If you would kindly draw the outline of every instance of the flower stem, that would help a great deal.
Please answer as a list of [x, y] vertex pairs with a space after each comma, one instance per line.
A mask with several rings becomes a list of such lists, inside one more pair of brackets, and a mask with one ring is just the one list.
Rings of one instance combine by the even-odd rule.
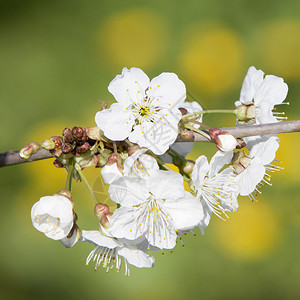
[[95, 204], [99, 203], [99, 202], [95, 194], [87, 180], [85, 176], [84, 176], [82, 171], [77, 169], [77, 171], [81, 178], [83, 180], [87, 187], [95, 202]]
[[183, 127], [194, 131], [195, 132], [199, 133], [200, 134], [209, 140], [211, 140], [210, 136], [208, 134], [201, 130], [187, 124], [183, 124]]
[[182, 120], [187, 119], [191, 117], [203, 114], [218, 113], [230, 113], [235, 114], [235, 110], [227, 110], [223, 109], [225, 110], [205, 110], [201, 111], [188, 114], [185, 115], [181, 118]]
[[65, 186], [65, 190], [71, 191], [72, 189], [72, 181], [73, 177], [74, 163], [72, 160], [68, 167], [68, 173], [66, 182]]

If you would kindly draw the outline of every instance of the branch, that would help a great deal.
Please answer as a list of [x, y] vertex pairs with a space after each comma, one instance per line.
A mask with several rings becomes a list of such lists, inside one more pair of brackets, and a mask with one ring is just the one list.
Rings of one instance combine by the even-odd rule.
[[[229, 127], [219, 128], [223, 131], [227, 131], [228, 132], [237, 138], [241, 138], [246, 137], [259, 135], [274, 134], [283, 133], [300, 132], [300, 120], [296, 120], [294, 121], [290, 121], [274, 123], [258, 125], [240, 125], [236, 127]], [[194, 133], [194, 137], [190, 139], [184, 139], [180, 136], [177, 137], [176, 142], [211, 142], [206, 138], [198, 133]]]
[[0, 153], [0, 167], [11, 165], [13, 165], [27, 162], [31, 162], [35, 161], [50, 158], [54, 156], [47, 150], [41, 148], [37, 153], [32, 155], [29, 159], [22, 159], [19, 155], [19, 150], [13, 151], [3, 152], [5, 153]]
[[[241, 138], [251, 136], [270, 134], [286, 133], [295, 132], [300, 132], [300, 120], [291, 121], [274, 123], [259, 125], [242, 125], [235, 127], [229, 127], [219, 128], [223, 131], [227, 131], [237, 138]], [[0, 153], [0, 167], [18, 164], [26, 162], [31, 162], [35, 161], [50, 158], [54, 156], [48, 151], [41, 148], [37, 153], [33, 155], [28, 159], [23, 159], [19, 157], [19, 151], [11, 151]], [[184, 139], [180, 136], [177, 137], [176, 142], [210, 142], [205, 137], [197, 133], [194, 133], [194, 137], [191, 139]]]

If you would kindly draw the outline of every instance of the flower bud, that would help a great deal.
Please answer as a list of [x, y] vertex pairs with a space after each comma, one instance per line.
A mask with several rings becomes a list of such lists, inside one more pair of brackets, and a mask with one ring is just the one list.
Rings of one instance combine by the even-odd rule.
[[90, 139], [97, 140], [101, 140], [101, 132], [100, 128], [96, 127], [85, 127], [85, 131], [87, 135]]
[[235, 110], [235, 114], [238, 120], [238, 123], [241, 124], [253, 124], [255, 123], [256, 115], [256, 111], [255, 106], [252, 102], [251, 104], [244, 104], [237, 106], [237, 108]]
[[237, 144], [236, 149], [241, 149], [245, 147], [246, 147], [246, 143], [243, 139], [239, 138], [237, 138]]
[[112, 154], [112, 151], [108, 149], [102, 149], [98, 155], [98, 167], [104, 167], [102, 166], [106, 165], [107, 161], [108, 161], [108, 157]]
[[63, 141], [66, 143], [72, 143], [74, 139], [72, 133], [71, 129], [67, 128], [65, 128], [62, 133], [63, 137]]
[[107, 229], [109, 227], [110, 223], [110, 219], [112, 215], [109, 211], [109, 207], [105, 204], [99, 203], [97, 203], [94, 208], [94, 212], [96, 216], [99, 220], [100, 225]]
[[64, 154], [68, 154], [69, 153], [73, 150], [73, 146], [69, 143], [64, 143], [62, 146], [62, 151]]
[[82, 145], [81, 146], [77, 146], [76, 148], [76, 152], [80, 154], [83, 153], [84, 153], [90, 150], [90, 144], [86, 142]]
[[106, 164], [107, 165], [109, 166], [115, 163], [119, 164], [120, 166], [122, 163], [122, 159], [119, 153], [115, 153], [111, 154], [108, 158], [108, 160]]
[[75, 125], [72, 130], [72, 134], [74, 138], [77, 142], [84, 141], [84, 143], [87, 139], [87, 135], [85, 131], [80, 127], [76, 127]]
[[135, 145], [128, 148], [128, 154], [129, 156], [133, 155], [133, 154], [141, 149], [141, 147], [137, 145]]
[[239, 174], [243, 172], [250, 164], [252, 159], [249, 157], [243, 152], [238, 152], [236, 153], [235, 153], [232, 159], [232, 165], [237, 174]]
[[195, 165], [195, 162], [191, 160], [187, 160], [184, 165], [182, 170], [183, 170], [184, 173], [190, 176], [192, 175], [193, 169]]
[[218, 128], [214, 128], [209, 130], [210, 136], [211, 138], [215, 143], [218, 149], [223, 152], [231, 151], [236, 148], [237, 144], [237, 141], [235, 137], [229, 133], [224, 131], [222, 131]]
[[54, 149], [56, 145], [55, 142], [49, 139], [47, 139], [43, 141], [41, 145], [41, 147], [47, 150], [52, 150]]
[[187, 112], [187, 109], [180, 107], [179, 109], [182, 115], [182, 116], [187, 114], [188, 110]]
[[32, 142], [27, 145], [26, 145], [20, 150], [19, 155], [21, 158], [26, 159], [30, 158], [31, 156], [39, 151], [40, 147], [37, 143], [33, 142]]
[[55, 159], [53, 163], [56, 168], [63, 168], [64, 166], [62, 162], [60, 160], [56, 159]]

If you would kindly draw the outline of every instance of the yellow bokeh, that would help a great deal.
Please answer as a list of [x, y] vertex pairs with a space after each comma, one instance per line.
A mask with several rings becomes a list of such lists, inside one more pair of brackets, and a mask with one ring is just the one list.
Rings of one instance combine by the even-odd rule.
[[220, 249], [224, 250], [232, 256], [235, 257], [245, 259], [258, 259], [267, 255], [274, 247], [278, 241], [279, 231], [279, 223], [276, 218], [276, 215], [271, 206], [261, 199], [260, 199], [259, 203], [251, 202], [248, 198], [244, 197], [239, 199], [240, 206], [237, 212], [231, 215], [231, 219], [226, 222], [217, 222], [215, 227], [213, 233]]
[[202, 23], [189, 26], [185, 31], [184, 49], [180, 59], [181, 66], [188, 79], [200, 90], [204, 93], [213, 95], [220, 94], [231, 90], [238, 82], [239, 85], [242, 72], [244, 58], [243, 55], [243, 46], [240, 38], [237, 32], [223, 25], [215, 23]]
[[300, 78], [300, 58], [299, 54], [300, 44], [300, 20], [287, 19], [285, 20], [275, 21], [268, 23], [263, 27], [259, 29], [257, 48], [261, 57], [263, 64], [268, 68], [269, 72], [288, 79], [293, 79]]
[[273, 163], [279, 166], [285, 168], [274, 175], [285, 179], [280, 182], [280, 184], [287, 185], [293, 185], [296, 183], [300, 184], [299, 167], [300, 163], [300, 159], [298, 151], [299, 151], [300, 147], [299, 133], [290, 133], [286, 134], [280, 134], [279, 136], [281, 139], [280, 146], [278, 150], [276, 155], [276, 159], [282, 163]]
[[99, 48], [105, 51], [107, 57], [111, 63], [121, 67], [125, 66], [130, 67], [139, 67], [144, 68], [159, 63], [158, 59], [161, 59], [166, 51], [167, 41], [167, 26], [163, 18], [158, 15], [157, 13], [147, 9], [139, 8], [123, 11], [122, 11], [111, 16], [105, 21], [97, 37], [97, 43]]

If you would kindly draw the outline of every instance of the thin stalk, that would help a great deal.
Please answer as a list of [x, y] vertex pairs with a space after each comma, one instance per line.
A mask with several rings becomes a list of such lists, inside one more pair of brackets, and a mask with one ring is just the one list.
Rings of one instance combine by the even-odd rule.
[[68, 169], [68, 173], [65, 186], [65, 190], [71, 191], [72, 189], [73, 172], [74, 168], [74, 164], [72, 161], [70, 165], [69, 163]]
[[200, 134], [209, 140], [211, 140], [210, 136], [206, 133], [203, 131], [199, 129], [194, 128], [194, 127], [187, 124], [183, 124], [183, 127], [194, 131], [195, 132], [199, 133]]
[[84, 176], [82, 171], [81, 170], [77, 170], [77, 171], [79, 174], [82, 180], [83, 180], [87, 187], [95, 202], [95, 204], [99, 203], [99, 202], [95, 194], [87, 180], [85, 176]]
[[230, 113], [235, 114], [235, 110], [204, 110], [202, 111], [196, 112], [184, 115], [181, 119], [183, 119], [181, 120], [187, 119], [191, 117], [203, 114], [218, 113]]

